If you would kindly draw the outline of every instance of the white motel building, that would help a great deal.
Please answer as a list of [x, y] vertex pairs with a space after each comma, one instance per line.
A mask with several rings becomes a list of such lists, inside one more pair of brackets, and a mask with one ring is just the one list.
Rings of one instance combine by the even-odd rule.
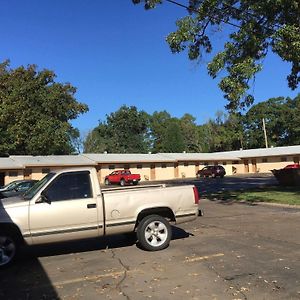
[[295, 163], [299, 163], [300, 153], [300, 145], [293, 146], [266, 148], [254, 149], [209, 153], [168, 153], [146, 154], [117, 154], [103, 153], [71, 155], [35, 156], [18, 156], [0, 157], [0, 186], [15, 180], [22, 179], [40, 179], [52, 170], [82, 166], [94, 166], [97, 170], [100, 183], [103, 183], [106, 175], [117, 169], [129, 169], [134, 173], [140, 173], [142, 181], [166, 180], [180, 178], [194, 178], [197, 171], [207, 165], [214, 165], [219, 164], [224, 166], [227, 175], [255, 173], [269, 173], [273, 169], [279, 169], [289, 164]]

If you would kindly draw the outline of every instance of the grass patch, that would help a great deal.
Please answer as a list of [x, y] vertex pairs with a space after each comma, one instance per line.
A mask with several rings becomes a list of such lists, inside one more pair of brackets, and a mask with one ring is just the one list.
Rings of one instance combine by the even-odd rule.
[[254, 202], [265, 202], [286, 204], [293, 205], [300, 205], [300, 187], [292, 187], [275, 186], [271, 187], [266, 187], [258, 189], [254, 189], [237, 191], [225, 191], [216, 193], [212, 193], [206, 196], [211, 200], [234, 201], [244, 201], [253, 203]]

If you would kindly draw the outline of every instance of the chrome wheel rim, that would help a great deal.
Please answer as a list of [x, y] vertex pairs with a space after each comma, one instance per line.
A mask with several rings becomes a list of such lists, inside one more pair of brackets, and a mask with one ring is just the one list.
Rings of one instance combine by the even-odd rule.
[[7, 264], [14, 258], [16, 251], [16, 247], [14, 242], [10, 237], [4, 236], [0, 236], [0, 266], [3, 266]]
[[159, 221], [154, 221], [150, 223], [149, 223], [145, 230], [144, 235], [145, 233], [145, 239], [149, 245], [153, 246], [154, 247], [158, 247], [164, 244], [168, 237], [168, 230], [165, 224]]

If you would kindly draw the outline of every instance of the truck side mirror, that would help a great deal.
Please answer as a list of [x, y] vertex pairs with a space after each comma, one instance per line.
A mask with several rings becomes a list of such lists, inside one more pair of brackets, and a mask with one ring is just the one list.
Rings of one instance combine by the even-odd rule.
[[40, 194], [40, 199], [36, 202], [39, 203], [46, 203], [51, 204], [51, 201], [45, 192], [46, 191], [42, 191], [41, 196]]

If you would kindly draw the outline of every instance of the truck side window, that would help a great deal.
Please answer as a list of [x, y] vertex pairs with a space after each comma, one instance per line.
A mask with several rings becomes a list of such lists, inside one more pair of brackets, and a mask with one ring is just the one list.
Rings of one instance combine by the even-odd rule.
[[92, 198], [92, 192], [89, 172], [69, 172], [71, 173], [66, 173], [59, 176], [55, 179], [47, 189], [45, 193], [50, 201], [55, 201], [70, 200], [88, 198]]

